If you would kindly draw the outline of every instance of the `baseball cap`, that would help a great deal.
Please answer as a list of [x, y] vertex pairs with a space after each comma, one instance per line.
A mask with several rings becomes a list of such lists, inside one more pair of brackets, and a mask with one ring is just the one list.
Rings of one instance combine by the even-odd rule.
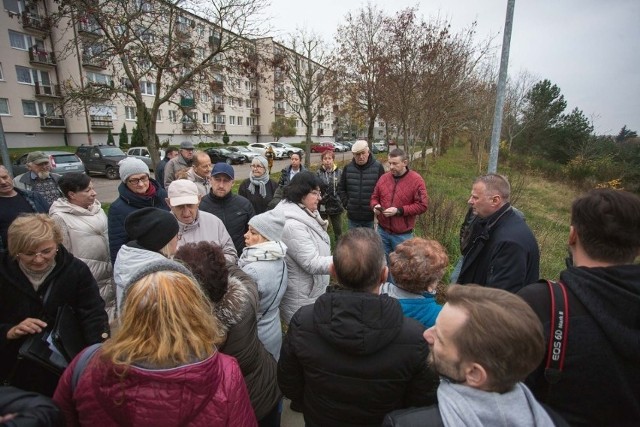
[[234, 171], [233, 167], [225, 163], [221, 162], [215, 164], [213, 169], [211, 173], [211, 176], [215, 176], [219, 174], [225, 174], [230, 177], [228, 178], [234, 179]]
[[200, 200], [198, 189], [195, 183], [189, 180], [183, 179], [179, 179], [171, 182], [168, 188], [168, 196], [171, 206], [178, 206], [190, 204], [198, 204]]
[[356, 154], [365, 151], [368, 147], [368, 142], [364, 140], [359, 140], [354, 143], [354, 144], [351, 149], [352, 153]]
[[184, 141], [180, 143], [180, 149], [194, 150], [194, 146], [192, 142], [190, 141]]
[[26, 162], [28, 163], [41, 164], [50, 162], [49, 157], [44, 152], [40, 151], [35, 151], [28, 154]]

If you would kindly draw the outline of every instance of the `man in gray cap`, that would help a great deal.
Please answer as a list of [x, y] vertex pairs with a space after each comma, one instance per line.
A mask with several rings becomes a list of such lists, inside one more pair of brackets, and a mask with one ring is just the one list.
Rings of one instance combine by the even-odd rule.
[[224, 224], [234, 243], [237, 253], [241, 254], [245, 246], [244, 235], [248, 230], [248, 222], [255, 214], [252, 204], [245, 197], [231, 193], [232, 188], [234, 181], [234, 171], [233, 167], [225, 163], [216, 163], [211, 173], [210, 184], [211, 182], [211, 190], [207, 195], [203, 197], [200, 207], [202, 211], [208, 212], [218, 217]]
[[370, 200], [377, 182], [380, 177], [384, 174], [384, 167], [375, 158], [370, 152], [367, 141], [363, 140], [359, 140], [352, 146], [353, 160], [345, 166], [339, 183], [338, 192], [343, 206], [347, 212], [349, 230], [356, 227], [364, 227], [373, 228], [374, 220], [374, 214], [373, 210], [370, 206]]
[[63, 195], [58, 185], [58, 180], [62, 176], [51, 172], [51, 165], [49, 157], [41, 151], [36, 151], [28, 154], [26, 164], [28, 170], [26, 173], [19, 175], [14, 178], [14, 186], [19, 189], [24, 190], [37, 192], [43, 196], [49, 205]]
[[164, 172], [164, 188], [168, 188], [170, 183], [176, 179], [176, 174], [180, 171], [191, 167], [193, 158], [194, 146], [191, 141], [184, 141], [180, 143], [179, 155], [173, 158], [166, 164]]

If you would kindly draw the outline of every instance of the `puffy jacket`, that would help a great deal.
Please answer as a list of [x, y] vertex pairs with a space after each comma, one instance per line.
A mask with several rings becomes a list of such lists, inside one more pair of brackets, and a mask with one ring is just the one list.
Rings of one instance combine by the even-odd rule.
[[342, 174], [342, 171], [334, 165], [331, 171], [327, 171], [322, 167], [317, 171], [317, 175], [321, 180], [322, 184], [321, 186], [322, 198], [320, 204], [319, 209], [329, 215], [336, 215], [342, 213], [344, 210], [338, 194], [338, 189]]
[[270, 179], [265, 185], [266, 193], [266, 197], [262, 197], [259, 192], [259, 186], [253, 185], [254, 189], [254, 193], [250, 193], [249, 187], [252, 185], [250, 179], [246, 179], [241, 184], [238, 191], [238, 194], [248, 199], [253, 207], [256, 215], [266, 212], [269, 204], [273, 198], [278, 186], [278, 185], [275, 181]]
[[75, 256], [87, 264], [98, 285], [102, 297], [105, 302], [105, 307], [111, 321], [115, 316], [115, 286], [113, 280], [113, 270], [109, 252], [107, 217], [101, 207], [100, 202], [96, 200], [90, 208], [86, 209], [71, 203], [66, 198], [60, 198], [53, 203], [50, 209], [50, 215], [59, 226], [63, 236], [63, 245]]
[[388, 296], [330, 288], [327, 293], [319, 297], [315, 304], [303, 307], [293, 316], [288, 332], [284, 339], [281, 355], [278, 365], [278, 383], [285, 396], [302, 406], [306, 424], [321, 426], [380, 426], [385, 415], [393, 410], [434, 404], [438, 378], [427, 366], [428, 346], [422, 335], [425, 329], [418, 321], [404, 317], [398, 301]]
[[370, 200], [376, 184], [378, 180], [384, 173], [384, 168], [371, 153], [367, 162], [363, 166], [356, 164], [354, 159], [345, 166], [342, 174], [338, 191], [343, 206], [347, 211], [348, 218], [357, 221], [373, 221], [374, 217], [374, 213], [370, 207]]
[[426, 187], [424, 181], [420, 175], [415, 171], [407, 170], [405, 174], [399, 177], [395, 177], [391, 172], [385, 173], [378, 181], [371, 197], [370, 204], [371, 209], [378, 204], [384, 209], [391, 207], [399, 208], [400, 214], [392, 217], [387, 217], [381, 214], [377, 215], [379, 225], [386, 231], [396, 234], [403, 234], [412, 231], [415, 225], [416, 217], [427, 210], [428, 197]]
[[287, 325], [296, 311], [302, 306], [312, 304], [320, 295], [324, 293], [329, 283], [329, 266], [332, 262], [329, 237], [326, 231], [317, 221], [295, 203], [283, 201], [278, 206], [285, 218], [281, 241], [287, 246], [286, 261], [288, 273], [288, 285], [280, 305], [282, 319]]
[[169, 160], [166, 164], [163, 175], [164, 180], [164, 184], [163, 188], [167, 189], [171, 183], [176, 179], [176, 173], [184, 169], [190, 168], [192, 161], [187, 161], [180, 153], [179, 155]]
[[248, 390], [253, 409], [258, 420], [264, 418], [279, 402], [282, 396], [277, 384], [277, 363], [258, 338], [257, 331], [257, 319], [258, 289], [254, 281], [238, 267], [231, 267], [229, 274], [229, 284], [228, 289], [221, 301], [215, 304], [215, 312], [227, 335], [225, 343], [220, 347], [220, 351], [228, 355], [235, 357], [239, 364]]
[[[7, 253], [0, 254], [0, 380], [6, 379], [15, 364], [19, 349], [25, 338], [7, 340], [8, 331], [28, 317], [41, 319], [50, 324], [54, 324], [59, 307], [68, 304], [75, 310], [86, 345], [100, 342], [107, 337], [109, 332], [108, 317], [95, 280], [87, 266], [67, 251], [64, 246], [59, 245], [55, 259], [56, 265], [36, 291], [19, 266], [17, 261]], [[18, 369], [15, 385], [25, 389], [39, 392], [49, 396], [53, 393], [58, 377], [50, 374], [38, 365], [21, 360]], [[45, 306], [43, 300], [49, 288], [51, 288]]]
[[63, 420], [61, 411], [50, 399], [37, 393], [28, 392], [12, 387], [0, 387], [0, 414], [15, 414], [15, 417], [2, 423], [4, 427], [29, 427], [52, 426], [62, 425]]
[[67, 426], [115, 427], [178, 426], [252, 427], [257, 425], [249, 400], [241, 372], [236, 361], [231, 357], [217, 352], [205, 360], [169, 369], [146, 369], [130, 366], [122, 376], [109, 361], [103, 360], [99, 349], [93, 356], [82, 373], [74, 391], [71, 384], [72, 376], [79, 356], [73, 361], [63, 375], [54, 395], [54, 400], [61, 408], [65, 416]]
[[244, 240], [244, 235], [248, 230], [248, 222], [254, 215], [254, 209], [250, 202], [245, 198], [230, 192], [224, 197], [219, 197], [210, 192], [201, 200], [199, 210], [208, 212], [216, 216], [222, 221], [233, 241], [238, 255], [241, 254], [245, 245]]
[[[48, 180], [41, 180], [32, 177], [31, 173], [29, 171], [14, 178], [14, 187], [22, 190], [38, 192], [34, 190], [34, 186], [39, 182], [45, 182]], [[59, 187], [58, 182], [62, 175], [50, 173], [50, 179], [55, 186], [46, 194], [42, 193], [41, 195], [47, 200], [47, 203], [51, 204], [58, 198], [64, 196]]]
[[[26, 213], [49, 213], [49, 205], [45, 199], [38, 193], [17, 188], [13, 188], [17, 193], [17, 197], [23, 197], [32, 210], [25, 212]], [[6, 228], [2, 229], [0, 233], [0, 253], [6, 250], [6, 235], [9, 225], [21, 212], [10, 212], [11, 217], [5, 217], [6, 223]]]
[[216, 216], [208, 212], [200, 210], [196, 219], [192, 224], [185, 224], [179, 221], [179, 231], [178, 248], [187, 243], [196, 243], [202, 241], [212, 242], [221, 247], [223, 251], [228, 264], [236, 264], [238, 257], [234, 244], [222, 221]]
[[129, 190], [125, 183], [121, 183], [118, 188], [119, 196], [111, 205], [109, 210], [108, 217], [109, 240], [111, 263], [115, 262], [118, 251], [122, 245], [129, 241], [124, 225], [127, 215], [136, 210], [146, 207], [153, 207], [169, 211], [170, 210], [166, 203], [167, 194], [166, 190], [162, 189], [154, 179], [150, 179], [150, 184], [156, 187], [156, 194], [152, 197], [141, 196]]

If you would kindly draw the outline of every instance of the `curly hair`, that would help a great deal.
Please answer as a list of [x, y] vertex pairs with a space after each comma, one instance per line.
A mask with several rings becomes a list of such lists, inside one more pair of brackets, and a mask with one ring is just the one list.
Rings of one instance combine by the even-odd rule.
[[188, 243], [180, 247], [175, 254], [174, 259], [183, 262], [191, 271], [201, 285], [208, 298], [214, 303], [218, 303], [227, 291], [228, 287], [228, 278], [229, 272], [223, 250], [217, 245], [204, 241], [194, 243]]
[[390, 263], [389, 268], [397, 286], [409, 292], [416, 293], [420, 293], [434, 290], [442, 278], [449, 261], [447, 253], [443, 247], [439, 242], [416, 237], [408, 240], [398, 245], [395, 250], [389, 255]]

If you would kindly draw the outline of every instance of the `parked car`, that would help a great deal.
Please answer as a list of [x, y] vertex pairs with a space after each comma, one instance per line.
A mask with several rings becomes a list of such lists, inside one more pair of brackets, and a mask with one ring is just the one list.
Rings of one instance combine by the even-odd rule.
[[[81, 160], [73, 153], [61, 151], [43, 151], [45, 155], [49, 156], [51, 167], [51, 172], [62, 175], [73, 172], [80, 173], [84, 173], [85, 169]], [[29, 153], [25, 153], [16, 160], [12, 165], [14, 177], [27, 172], [26, 160]]]
[[274, 148], [280, 148], [286, 151], [287, 155], [287, 157], [291, 157], [292, 153], [297, 153], [301, 156], [305, 155], [304, 154], [304, 150], [286, 143], [276, 142], [272, 142], [270, 143]]
[[388, 151], [386, 143], [382, 142], [374, 142], [371, 146], [377, 148], [378, 152], [384, 152]]
[[[127, 152], [127, 157], [135, 157], [144, 161], [151, 171], [153, 171], [155, 166], [152, 161], [148, 148], [144, 147], [131, 147]], [[160, 159], [163, 159], [165, 155], [165, 151], [162, 149], [160, 149]]]
[[96, 173], [105, 174], [110, 179], [119, 179], [119, 162], [128, 156], [118, 147], [103, 145], [87, 146], [83, 145], [76, 148], [76, 154], [82, 161], [84, 165], [86, 173]]
[[335, 151], [338, 152], [345, 152], [349, 150], [351, 148], [349, 147], [348, 147], [342, 143], [334, 142]]
[[240, 154], [245, 156], [245, 158], [246, 162], [250, 162], [256, 157], [262, 155], [258, 152], [252, 150], [244, 146], [230, 146], [228, 147], [224, 147], [228, 150], [232, 152]]
[[[249, 144], [249, 148], [259, 153], [264, 156], [266, 148], [271, 145], [270, 141], [265, 143], [255, 143]], [[281, 148], [276, 147], [272, 146], [274, 150], [276, 159], [284, 159], [287, 155], [286, 151]]]
[[223, 162], [229, 164], [243, 164], [247, 158], [243, 154], [235, 153], [224, 148], [210, 148], [204, 151], [210, 156], [212, 164]]
[[322, 142], [320, 143], [312, 144], [311, 147], [311, 152], [314, 153], [322, 153], [326, 151], [334, 151], [335, 147], [333, 143], [331, 142]]

